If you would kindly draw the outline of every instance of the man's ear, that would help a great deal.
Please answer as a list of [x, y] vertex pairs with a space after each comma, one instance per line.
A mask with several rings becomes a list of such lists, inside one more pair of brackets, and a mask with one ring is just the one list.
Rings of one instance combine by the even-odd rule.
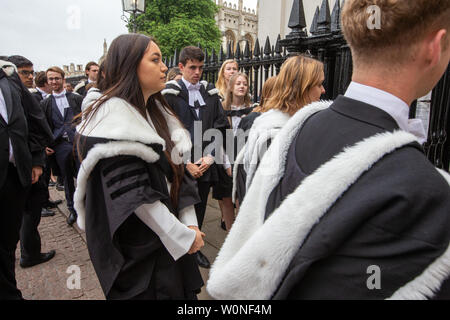
[[183, 72], [184, 71], [184, 67], [186, 67], [180, 62], [179, 61], [178, 66], [181, 72]]
[[432, 34], [426, 41], [427, 41], [426, 54], [427, 59], [430, 65], [433, 66], [437, 65], [440, 61], [442, 54], [443, 48], [447, 45], [443, 42], [447, 41], [446, 38], [447, 31], [444, 29], [442, 29]]

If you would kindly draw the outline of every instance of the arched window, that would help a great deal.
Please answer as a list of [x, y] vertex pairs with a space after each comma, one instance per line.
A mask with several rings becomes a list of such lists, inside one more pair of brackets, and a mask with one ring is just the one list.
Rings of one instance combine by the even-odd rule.
[[231, 47], [232, 45], [233, 50], [235, 50], [236, 42], [236, 37], [233, 31], [231, 30], [227, 30], [225, 33], [226, 40], [226, 44], [227, 44], [231, 42]]
[[248, 32], [244, 37], [246, 41], [248, 41], [250, 49], [253, 51], [254, 43], [254, 41], [252, 35], [251, 36]]

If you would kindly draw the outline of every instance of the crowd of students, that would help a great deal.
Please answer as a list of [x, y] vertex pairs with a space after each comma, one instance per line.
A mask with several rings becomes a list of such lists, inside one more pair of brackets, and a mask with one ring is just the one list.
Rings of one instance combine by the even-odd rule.
[[[0, 120], [1, 147], [5, 148], [6, 178], [0, 175], [0, 195], [2, 203], [8, 203], [8, 214], [1, 213], [1, 298], [21, 298], [14, 277], [14, 252], [19, 236], [23, 207], [7, 197], [28, 189], [32, 181], [34, 189], [45, 165], [43, 154], [54, 155], [64, 182], [70, 225], [75, 222], [85, 231], [90, 258], [107, 299], [195, 299], [204, 285], [198, 266], [211, 269], [206, 289], [216, 299], [315, 299], [450, 298], [449, 242], [450, 238], [450, 175], [435, 169], [422, 153], [423, 131], [408, 127], [408, 110], [411, 103], [431, 90], [448, 67], [450, 56], [450, 3], [444, 0], [418, 0], [414, 7], [407, 0], [378, 2], [384, 15], [384, 29], [377, 31], [366, 29], [365, 8], [361, 1], [348, 0], [342, 12], [342, 29], [353, 56], [353, 79], [346, 92], [334, 101], [323, 101], [324, 64], [311, 56], [293, 55], [286, 60], [277, 76], [265, 80], [259, 103], [251, 101], [249, 79], [235, 60], [227, 60], [222, 65], [215, 85], [202, 80], [204, 55], [200, 47], [188, 46], [181, 50], [178, 67], [170, 70], [163, 63], [160, 48], [151, 38], [141, 34], [121, 35], [114, 40], [102, 65], [89, 65], [95, 81], [77, 86], [86, 97], [64, 90], [64, 72], [56, 67], [48, 68], [42, 90], [48, 83], [52, 92], [37, 106], [24, 85], [17, 80], [14, 62], [1, 61], [0, 101], [3, 120], [10, 120], [12, 99], [26, 112], [18, 116], [29, 122], [29, 133], [23, 131], [21, 140], [7, 130], [18, 124]], [[210, 189], [214, 199], [218, 199], [222, 215], [222, 226], [229, 233], [213, 265], [201, 252], [205, 235], [202, 229]], [[368, 271], [374, 265], [381, 271], [382, 285], [369, 286]], [[50, 260], [54, 253], [44, 254], [37, 251], [32, 258], [22, 257], [30, 265]], [[19, 74], [31, 76], [30, 70], [19, 70]]]

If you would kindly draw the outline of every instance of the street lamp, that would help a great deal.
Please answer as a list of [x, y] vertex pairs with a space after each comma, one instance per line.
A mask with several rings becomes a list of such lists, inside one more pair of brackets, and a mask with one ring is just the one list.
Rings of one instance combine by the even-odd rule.
[[[145, 12], [145, 0], [122, 0], [122, 7], [123, 11], [129, 13], [133, 18], [133, 32], [136, 33], [137, 29], [136, 18], [138, 14], [141, 14]], [[131, 20], [127, 19], [125, 15], [122, 15], [122, 19], [126, 22], [129, 23], [130, 21]]]

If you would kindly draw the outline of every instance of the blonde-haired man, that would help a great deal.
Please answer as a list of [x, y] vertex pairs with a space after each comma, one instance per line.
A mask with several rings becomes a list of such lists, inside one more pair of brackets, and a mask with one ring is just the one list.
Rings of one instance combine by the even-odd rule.
[[[444, 0], [346, 0], [342, 16], [342, 29], [351, 49], [354, 63], [353, 80], [344, 96], [340, 96], [332, 103], [321, 103], [305, 107], [292, 117], [275, 139], [259, 166], [275, 167], [268, 170], [259, 169], [241, 207], [239, 215], [213, 267], [208, 284], [209, 293], [217, 298], [310, 299], [405, 299], [450, 298], [450, 248], [450, 175], [435, 169], [422, 152], [423, 128], [408, 121], [409, 105], [416, 99], [428, 93], [437, 83], [447, 68], [450, 60], [450, 1]], [[253, 262], [252, 268], [243, 267]], [[286, 155], [279, 150], [288, 150]]]

